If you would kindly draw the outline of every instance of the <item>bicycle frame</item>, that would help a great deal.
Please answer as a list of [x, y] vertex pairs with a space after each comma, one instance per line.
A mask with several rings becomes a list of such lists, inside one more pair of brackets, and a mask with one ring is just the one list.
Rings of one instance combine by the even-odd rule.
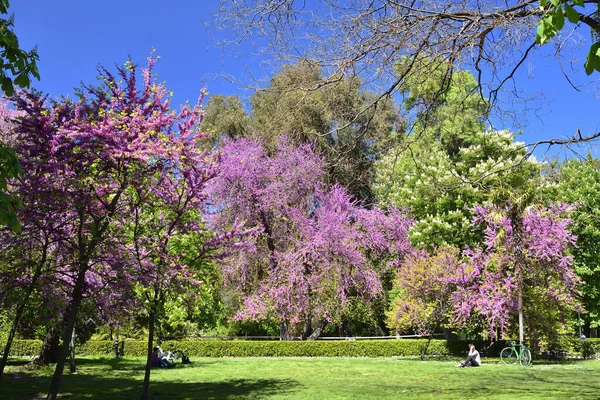
[[517, 343], [513, 341], [507, 343], [511, 347], [506, 347], [501, 351], [500, 356], [501, 359], [504, 364], [513, 364], [517, 362], [522, 366], [529, 366], [531, 363], [531, 352], [527, 346], [522, 343]]

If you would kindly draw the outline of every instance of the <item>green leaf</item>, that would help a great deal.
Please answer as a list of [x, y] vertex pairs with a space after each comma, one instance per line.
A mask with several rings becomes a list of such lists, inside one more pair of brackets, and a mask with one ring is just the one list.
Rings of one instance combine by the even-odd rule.
[[546, 43], [548, 38], [545, 35], [546, 28], [544, 20], [541, 20], [538, 26], [536, 36], [536, 42], [541, 45], [545, 44]]
[[591, 75], [595, 70], [600, 72], [600, 42], [595, 42], [590, 48], [585, 65], [584, 64], [586, 74]]
[[8, 96], [11, 96], [14, 92], [14, 88], [13, 86], [12, 81], [9, 77], [4, 77], [2, 80], [1, 87], [2, 91]]
[[555, 26], [556, 32], [564, 27], [565, 20], [562, 8], [558, 7], [557, 6], [555, 13]]
[[558, 8], [561, 2], [561, 0], [551, 0], [551, 4], [556, 8]]
[[573, 0], [573, 3], [576, 5], [580, 6], [584, 6], [584, 0]]
[[28, 77], [27, 73], [22, 73], [16, 77], [14, 81], [15, 84], [22, 88], [26, 88], [29, 87], [30, 81]]
[[546, 6], [547, 4], [547, 0], [540, 0], [539, 3], [539, 8], [543, 10]]
[[579, 13], [573, 8], [570, 5], [566, 4], [565, 3], [565, 8], [567, 17], [570, 22], [573, 23], [577, 23], [579, 20]]

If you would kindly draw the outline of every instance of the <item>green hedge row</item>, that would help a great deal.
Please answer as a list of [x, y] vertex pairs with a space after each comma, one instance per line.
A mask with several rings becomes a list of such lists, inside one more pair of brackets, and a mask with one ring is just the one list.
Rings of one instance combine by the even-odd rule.
[[[301, 356], [324, 357], [372, 357], [419, 356], [427, 341], [423, 339], [410, 339], [392, 340], [380, 340], [332, 341], [328, 340], [312, 341], [281, 341], [217, 340], [198, 340], [164, 341], [161, 347], [166, 350], [170, 348], [183, 351], [187, 355], [193, 357], [288, 357]], [[467, 352], [468, 341], [431, 340], [427, 355], [442, 356], [464, 356]], [[570, 342], [571, 349], [567, 350], [571, 355], [580, 354], [587, 358], [597, 357], [600, 353], [600, 339], [589, 339], [584, 342], [576, 341]], [[77, 353], [84, 355], [113, 355], [113, 341], [89, 341], [77, 348]], [[33, 356], [38, 354], [41, 347], [41, 341], [31, 340], [15, 340], [11, 354], [15, 356]], [[127, 340], [120, 343], [119, 354], [126, 356], [145, 356], [147, 343], [143, 341]], [[475, 341], [475, 345], [485, 355], [494, 357], [498, 355], [505, 342], [496, 342], [492, 347], [488, 347], [487, 343]]]

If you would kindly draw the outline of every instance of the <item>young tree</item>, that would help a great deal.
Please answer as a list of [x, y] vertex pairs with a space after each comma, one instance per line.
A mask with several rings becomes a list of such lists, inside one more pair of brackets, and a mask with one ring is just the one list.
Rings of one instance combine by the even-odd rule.
[[465, 326], [475, 315], [484, 322], [490, 337], [507, 334], [513, 313], [517, 312], [519, 323], [519, 341], [524, 341], [524, 324], [528, 323], [530, 339], [534, 341], [548, 334], [540, 331], [540, 326], [552, 330], [558, 325], [565, 323], [564, 319], [570, 311], [579, 308], [577, 285], [581, 282], [572, 269], [572, 258], [568, 253], [569, 247], [575, 244], [576, 238], [568, 229], [570, 221], [565, 215], [573, 208], [566, 204], [557, 204], [550, 207], [521, 207], [514, 203], [509, 203], [504, 207], [476, 207], [476, 222], [485, 225], [485, 248], [467, 249], [464, 253], [468, 261], [460, 265], [455, 275], [447, 279], [458, 288], [452, 295], [451, 300], [454, 310], [454, 323], [459, 326]]
[[[201, 118], [202, 108], [184, 109], [179, 118], [179, 128], [176, 134], [169, 137], [171, 149], [168, 162], [152, 175], [145, 176], [127, 195], [130, 210], [134, 216], [129, 228], [130, 252], [139, 282], [138, 291], [147, 309], [149, 333], [148, 337], [147, 358], [142, 398], [148, 398], [149, 385], [156, 319], [168, 299], [182, 291], [190, 294], [197, 290], [200, 283], [197, 278], [197, 272], [192, 267], [202, 267], [202, 261], [206, 262], [209, 252], [225, 238], [223, 237], [212, 237], [202, 220], [203, 213], [206, 209], [206, 185], [217, 175], [216, 160], [207, 150], [203, 150], [201, 140], [207, 136], [198, 134], [196, 130]], [[224, 236], [231, 237], [233, 232], [225, 232]]]
[[[227, 284], [239, 292], [242, 304], [236, 319], [259, 319], [272, 318], [280, 322], [280, 336], [290, 340], [290, 328], [302, 328], [302, 337], [314, 339], [320, 335], [327, 322], [339, 316], [353, 293], [366, 300], [381, 293], [380, 271], [394, 264], [384, 260], [387, 256], [396, 261], [409, 249], [406, 234], [410, 221], [404, 214], [394, 208], [387, 214], [377, 210], [367, 210], [359, 207], [340, 186], [329, 187], [323, 184], [323, 163], [309, 145], [297, 146], [282, 137], [272, 155], [268, 154], [261, 141], [248, 139], [226, 142], [221, 149], [222, 157], [221, 170], [212, 187], [212, 196], [219, 211], [212, 222], [218, 228], [240, 225], [255, 231], [241, 247], [227, 258], [224, 271]], [[371, 253], [373, 259], [379, 256], [383, 262], [375, 263], [366, 254]]]
[[[142, 71], [142, 83], [137, 82], [137, 67], [129, 62], [114, 75], [104, 68], [100, 70], [103, 83], [100, 87], [85, 87], [81, 99], [74, 104], [66, 100], [49, 103], [35, 93], [19, 95], [16, 102], [17, 108], [27, 114], [15, 128], [23, 144], [31, 147], [29, 151], [17, 154], [21, 158], [25, 175], [38, 173], [45, 178], [44, 187], [61, 194], [58, 210], [67, 222], [61, 244], [73, 281], [63, 328], [62, 345], [47, 399], [56, 399], [73, 329], [84, 293], [86, 278], [99, 259], [103, 262], [108, 238], [118, 235], [121, 224], [132, 219], [125, 200], [126, 193], [177, 162], [174, 158], [179, 155], [180, 131], [186, 136], [190, 128], [190, 110], [186, 107], [179, 113], [172, 112], [165, 87], [154, 80], [151, 71], [157, 59], [149, 58], [148, 67]], [[125, 254], [108, 252], [118, 258], [99, 265], [107, 268], [127, 265], [121, 262]]]
[[[415, 251], [405, 258], [404, 262], [398, 267], [394, 282], [393, 293], [391, 300], [391, 309], [386, 313], [388, 326], [397, 332], [406, 331], [414, 328], [421, 335], [429, 335], [430, 341], [434, 332], [445, 321], [450, 310], [450, 297], [453, 291], [453, 286], [448, 281], [448, 277], [455, 275], [460, 262], [458, 249], [449, 247], [439, 249], [432, 255], [423, 250]], [[427, 345], [420, 356], [423, 358], [427, 350]]]

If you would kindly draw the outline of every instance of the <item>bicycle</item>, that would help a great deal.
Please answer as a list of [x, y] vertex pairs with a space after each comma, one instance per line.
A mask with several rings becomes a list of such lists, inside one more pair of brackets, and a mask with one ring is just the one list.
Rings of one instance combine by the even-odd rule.
[[504, 364], [509, 365], [519, 362], [521, 366], [525, 367], [530, 365], [532, 360], [531, 352], [525, 344], [521, 343], [517, 343], [514, 341], [508, 341], [507, 345], [511, 347], [506, 347], [501, 351], [500, 356], [501, 359]]
[[170, 344], [167, 353], [163, 353], [163, 358], [173, 365], [175, 365], [175, 360], [179, 359], [183, 360], [181, 362], [182, 364], [186, 364], [190, 363], [188, 357], [180, 350], [173, 350], [173, 344]]

